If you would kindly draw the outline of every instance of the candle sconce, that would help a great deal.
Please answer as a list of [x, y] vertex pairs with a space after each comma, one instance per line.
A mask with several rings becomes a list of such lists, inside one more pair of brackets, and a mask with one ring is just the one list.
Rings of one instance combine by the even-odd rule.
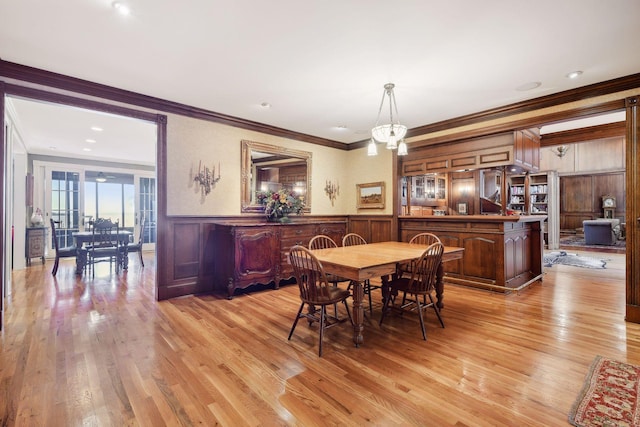
[[214, 164], [210, 170], [206, 165], [202, 170], [202, 163], [200, 160], [198, 171], [194, 178], [194, 181], [200, 184], [201, 188], [205, 195], [208, 195], [211, 191], [212, 187], [220, 180], [220, 163], [218, 164], [217, 177], [216, 174], [216, 168]]
[[337, 183], [333, 184], [331, 180], [327, 180], [326, 183], [324, 190], [326, 194], [329, 198], [331, 202], [331, 205], [334, 206], [334, 202], [336, 198], [339, 194], [339, 183]]

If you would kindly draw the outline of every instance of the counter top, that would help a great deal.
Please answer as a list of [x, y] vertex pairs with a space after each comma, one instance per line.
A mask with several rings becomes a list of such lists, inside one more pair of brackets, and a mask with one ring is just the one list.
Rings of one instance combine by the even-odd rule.
[[543, 221], [548, 217], [545, 215], [467, 215], [445, 215], [443, 216], [433, 215], [431, 216], [403, 216], [399, 218], [404, 221], [416, 220], [421, 221], [427, 220], [432, 221], [445, 221], [468, 222], [534, 222]]

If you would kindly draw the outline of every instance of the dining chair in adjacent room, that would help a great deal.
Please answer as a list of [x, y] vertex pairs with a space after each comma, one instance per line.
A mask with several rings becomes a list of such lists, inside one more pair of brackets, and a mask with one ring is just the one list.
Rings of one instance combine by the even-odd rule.
[[88, 264], [92, 269], [93, 278], [95, 275], [95, 267], [97, 263], [104, 262], [109, 262], [111, 269], [115, 263], [116, 274], [122, 264], [122, 254], [119, 232], [120, 231], [118, 222], [113, 222], [109, 219], [102, 219], [94, 221], [92, 236], [92, 240], [88, 250]]
[[[441, 243], [437, 242], [430, 245], [424, 252], [419, 259], [411, 262], [411, 274], [394, 278], [388, 283], [389, 289], [389, 295], [384, 304], [379, 324], [381, 326], [388, 312], [392, 310], [407, 311], [417, 311], [424, 341], [426, 338], [426, 330], [423, 315], [423, 311], [430, 307], [434, 310], [443, 329], [444, 325], [439, 309], [436, 304], [432, 294], [435, 289], [438, 269], [443, 257], [444, 247]], [[396, 299], [398, 296], [399, 292], [403, 292], [402, 302], [396, 306]], [[425, 303], [428, 297], [430, 303]]]
[[77, 256], [78, 248], [75, 246], [60, 247], [56, 230], [55, 221], [50, 217], [50, 222], [55, 252], [55, 256], [54, 265], [52, 271], [52, 275], [55, 276], [58, 270], [60, 258], [74, 258]]
[[[356, 233], [347, 233], [343, 238], [342, 242], [342, 246], [347, 246], [362, 245], [367, 244], [367, 241], [360, 235]], [[363, 282], [363, 293], [366, 297], [368, 294], [369, 304], [369, 311], [372, 315], [373, 312], [372, 305], [372, 300], [371, 291], [381, 287], [376, 285], [371, 285], [370, 280], [368, 279]], [[351, 289], [353, 283], [350, 283], [348, 289]]]
[[140, 224], [140, 228], [139, 235], [137, 243], [129, 243], [126, 247], [122, 246], [121, 249], [124, 253], [125, 248], [127, 254], [134, 252], [139, 254], [139, 261], [142, 267], [144, 267], [144, 264], [142, 251], [144, 235], [146, 223], [146, 220], [144, 216], [141, 216]]
[[[344, 304], [350, 322], [353, 327], [353, 320], [346, 301], [351, 294], [348, 290], [335, 286], [330, 285], [327, 275], [319, 261], [309, 250], [302, 246], [296, 245], [290, 249], [289, 257], [300, 292], [301, 303], [288, 337], [290, 341], [298, 322], [302, 318], [307, 319], [310, 325], [314, 322], [319, 322], [319, 356], [322, 356], [324, 332], [328, 328], [344, 322], [336, 317], [327, 315], [326, 307], [340, 303]], [[305, 305], [309, 306], [308, 312], [303, 312]]]
[[[338, 247], [337, 243], [330, 237], [326, 235], [317, 235], [310, 239], [308, 246], [310, 250], [333, 248]], [[351, 282], [351, 280], [349, 279], [332, 274], [328, 273], [327, 276], [329, 282], [336, 286], [342, 282]], [[337, 304], [334, 308], [334, 314], [337, 318]]]

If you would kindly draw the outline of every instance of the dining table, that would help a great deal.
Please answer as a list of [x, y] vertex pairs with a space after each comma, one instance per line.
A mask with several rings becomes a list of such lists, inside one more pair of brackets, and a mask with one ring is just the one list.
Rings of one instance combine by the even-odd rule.
[[[368, 279], [381, 278], [383, 287], [383, 297], [385, 287], [389, 277], [395, 273], [398, 264], [408, 263], [419, 258], [428, 247], [424, 245], [393, 241], [388, 241], [368, 244], [321, 249], [311, 251], [321, 263], [325, 272], [352, 280], [353, 286], [353, 311], [354, 333], [353, 340], [357, 348], [363, 343], [364, 317], [363, 303], [364, 297], [363, 282]], [[437, 304], [439, 308], [443, 308], [444, 276], [443, 263], [463, 258], [464, 248], [460, 247], [444, 246], [444, 252], [437, 276], [436, 291]]]
[[[81, 250], [85, 244], [90, 244], [93, 240], [93, 231], [79, 231], [72, 233], [76, 248], [78, 248], [76, 255], [76, 274], [81, 275], [86, 267], [87, 261], [87, 250]], [[118, 239], [123, 248], [123, 263], [122, 268], [127, 269], [128, 267], [128, 256], [127, 247], [133, 232], [126, 230], [120, 229], [117, 231]], [[113, 231], [111, 232], [114, 234], [117, 232]]]

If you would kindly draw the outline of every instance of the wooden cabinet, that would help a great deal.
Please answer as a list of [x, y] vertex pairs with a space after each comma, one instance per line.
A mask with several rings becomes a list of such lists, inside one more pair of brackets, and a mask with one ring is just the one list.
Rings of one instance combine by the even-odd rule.
[[542, 258], [543, 254], [542, 231], [543, 216], [523, 216], [479, 215], [460, 216], [452, 215], [440, 217], [435, 216], [428, 218], [399, 218], [400, 241], [409, 241], [411, 237], [422, 232], [430, 232], [436, 234], [445, 246], [465, 247], [465, 251], [461, 260], [444, 263], [445, 282], [504, 292], [521, 289], [542, 278]]
[[410, 154], [400, 159], [400, 170], [402, 176], [412, 176], [440, 172], [452, 172], [462, 170], [490, 168], [501, 166], [516, 166], [526, 171], [537, 172], [539, 168], [539, 160], [540, 138], [535, 129], [529, 130], [521, 130], [459, 141], [452, 141], [445, 144], [437, 144], [421, 146], [411, 150]]
[[281, 281], [292, 278], [293, 272], [288, 260], [290, 248], [295, 245], [307, 246], [310, 239], [317, 234], [327, 234], [340, 245], [342, 238], [346, 232], [346, 221], [278, 224], [266, 223], [246, 223], [229, 221], [215, 223], [212, 232], [212, 246], [214, 254], [214, 280], [213, 289], [218, 292], [226, 291], [228, 298], [232, 298], [237, 288], [243, 289], [251, 285], [258, 284], [268, 285], [274, 282], [274, 288], [278, 288]]
[[510, 175], [509, 194], [509, 209], [520, 212], [525, 213], [527, 212], [526, 193], [526, 175]]
[[32, 258], [41, 258], [44, 265], [45, 259], [46, 233], [46, 227], [31, 227], [26, 229], [26, 236], [25, 253], [27, 265], [30, 265]]

